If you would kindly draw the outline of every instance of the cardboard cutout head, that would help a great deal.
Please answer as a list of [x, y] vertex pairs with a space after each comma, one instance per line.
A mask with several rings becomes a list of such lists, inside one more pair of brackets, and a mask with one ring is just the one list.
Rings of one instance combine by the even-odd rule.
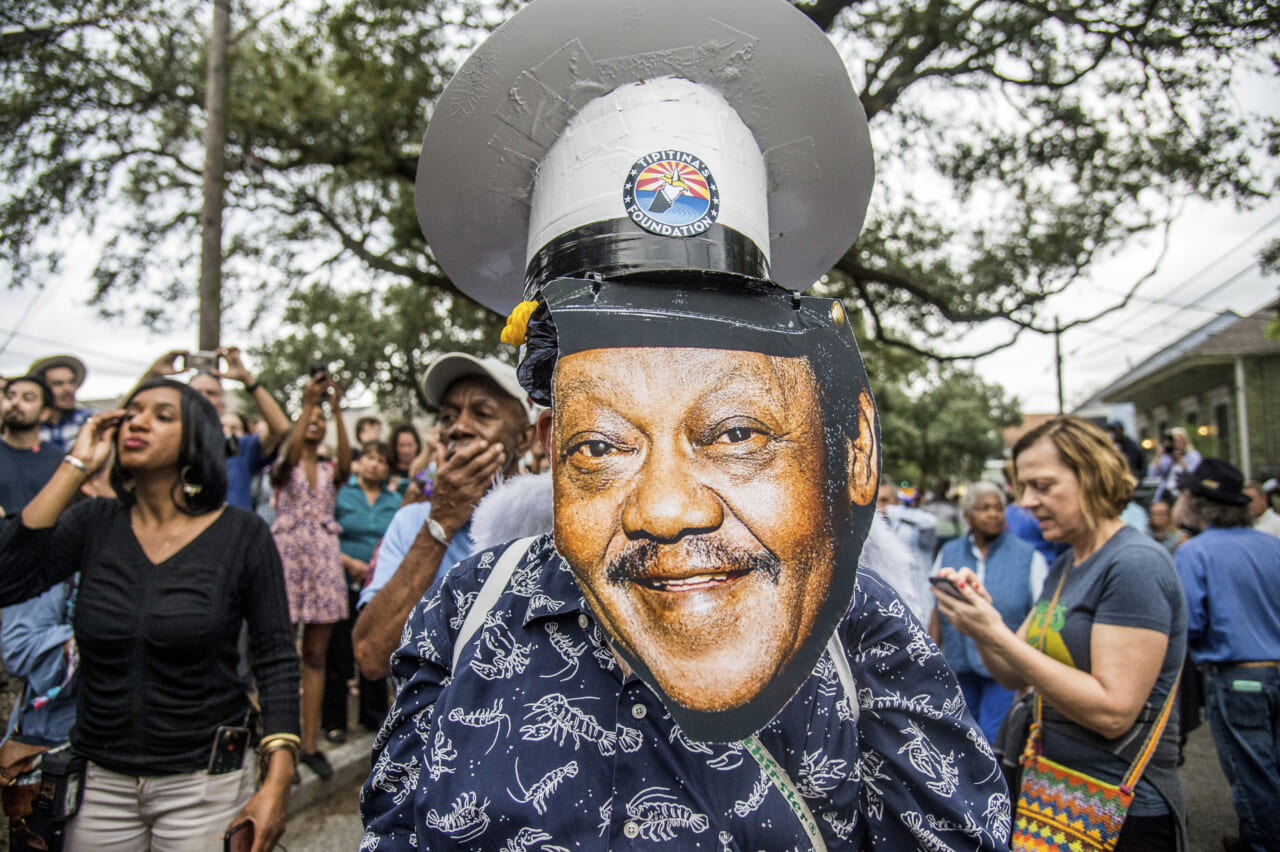
[[[479, 49], [445, 91], [428, 131], [419, 170], [418, 214], [437, 258], [461, 288], [489, 306], [508, 310], [521, 292], [533, 305], [519, 377], [535, 401], [553, 406], [550, 452], [555, 489], [555, 541], [616, 653], [659, 694], [678, 723], [696, 740], [738, 740], [767, 725], [814, 669], [852, 597], [859, 554], [873, 516], [878, 475], [878, 422], [857, 347], [839, 302], [803, 297], [778, 285], [804, 290], [845, 252], [860, 227], [872, 178], [866, 124], [842, 63], [823, 34], [784, 0], [645, 0], [536, 0]], [[525, 252], [521, 282], [509, 242]], [[472, 198], [469, 205], [443, 205], [443, 198]]]

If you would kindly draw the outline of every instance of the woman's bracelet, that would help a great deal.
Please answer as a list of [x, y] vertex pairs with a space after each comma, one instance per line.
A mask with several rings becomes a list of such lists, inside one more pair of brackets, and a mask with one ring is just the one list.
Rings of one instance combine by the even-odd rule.
[[278, 733], [263, 737], [258, 746], [259, 764], [259, 782], [265, 779], [270, 762], [271, 756], [274, 752], [283, 750], [289, 753], [295, 767], [297, 766], [301, 741], [299, 736], [286, 733]]
[[62, 462], [70, 465], [86, 475], [89, 473], [87, 466], [82, 460], [70, 454], [65, 454], [62, 459]]
[[256, 380], [251, 383], [245, 386], [245, 393], [251, 394], [255, 392], [262, 384]]

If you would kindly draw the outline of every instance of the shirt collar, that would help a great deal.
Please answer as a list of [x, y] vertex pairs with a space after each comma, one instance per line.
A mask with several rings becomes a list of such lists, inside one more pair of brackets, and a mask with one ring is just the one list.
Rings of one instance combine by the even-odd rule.
[[581, 590], [568, 564], [555, 549], [552, 534], [541, 535], [531, 546], [534, 554], [533, 562], [537, 576], [536, 587], [540, 592], [531, 597], [523, 621], [525, 626], [539, 620], [557, 618], [579, 613], [590, 613], [586, 606]]

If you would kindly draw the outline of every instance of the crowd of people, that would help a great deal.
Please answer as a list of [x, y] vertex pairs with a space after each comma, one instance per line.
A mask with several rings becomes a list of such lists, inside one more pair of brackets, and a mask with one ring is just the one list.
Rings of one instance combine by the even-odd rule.
[[[356, 422], [357, 448], [349, 448], [339, 388], [325, 372], [305, 379], [300, 415], [292, 422], [232, 349], [226, 349], [218, 368], [177, 383], [185, 352], [163, 355], [117, 409], [92, 413], [74, 400], [85, 367], [67, 355], [44, 360], [5, 384], [0, 497], [7, 518], [0, 544], [0, 592], [5, 668], [25, 683], [0, 758], [13, 849], [37, 848], [48, 818], [35, 803], [36, 755], [66, 751], [86, 760], [85, 797], [64, 841], [172, 849], [251, 819], [266, 849], [283, 829], [285, 800], [299, 760], [324, 779], [333, 773], [318, 743], [347, 741], [349, 693], [356, 687], [359, 726], [377, 731], [390, 710], [387, 673], [406, 621], [449, 566], [506, 540], [551, 530], [550, 485], [520, 474], [541, 472], [532, 405], [511, 367], [496, 359], [446, 354], [424, 372], [425, 393], [440, 415], [425, 441], [409, 423], [392, 429], [387, 442], [377, 417]], [[1243, 720], [1268, 717], [1280, 631], [1268, 587], [1280, 565], [1271, 483], [1246, 482], [1231, 465], [1210, 457], [1171, 480], [1160, 473], [1178, 460], [1157, 458], [1150, 469], [1162, 482], [1139, 530], [1120, 519], [1134, 491], [1134, 471], [1115, 436], [1070, 416], [1033, 429], [1014, 446], [1006, 488], [984, 480], [954, 487], [944, 478], [920, 494], [883, 480], [876, 503], [912, 566], [899, 590], [940, 648], [973, 716], [1015, 786], [1033, 705], [1044, 755], [1113, 782], [1128, 769], [1136, 733], [1150, 727], [1182, 678], [1181, 736], [1206, 713], [1240, 817], [1239, 849], [1269, 849], [1269, 798], [1277, 781], [1266, 741]], [[1178, 781], [1179, 727], [1166, 725], [1137, 786], [1119, 849], [1175, 849], [1186, 826]], [[208, 764], [221, 739], [246, 730], [234, 770], [214, 772]], [[222, 380], [240, 383], [259, 408], [252, 416], [228, 410]], [[251, 741], [264, 756], [259, 771], [243, 758]], [[71, 382], [60, 397], [42, 369]]]

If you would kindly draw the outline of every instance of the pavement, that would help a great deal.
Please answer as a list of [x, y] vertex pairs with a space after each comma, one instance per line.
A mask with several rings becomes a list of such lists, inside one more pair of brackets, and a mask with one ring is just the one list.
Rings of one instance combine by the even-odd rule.
[[[358, 790], [370, 772], [370, 756], [375, 734], [361, 730], [358, 734], [351, 735], [347, 743], [340, 745], [325, 744], [322, 748], [334, 770], [334, 776], [327, 780], [322, 780], [307, 766], [299, 765], [298, 771], [302, 781], [291, 788], [288, 806], [290, 833], [294, 831], [295, 823], [310, 823], [317, 814], [306, 813], [314, 807], [323, 804], [330, 807], [337, 814], [344, 814], [358, 826]], [[308, 846], [295, 846], [286, 839], [285, 843], [292, 852], [313, 848]], [[354, 850], [358, 847], [359, 834], [356, 834], [356, 842], [343, 848]]]

